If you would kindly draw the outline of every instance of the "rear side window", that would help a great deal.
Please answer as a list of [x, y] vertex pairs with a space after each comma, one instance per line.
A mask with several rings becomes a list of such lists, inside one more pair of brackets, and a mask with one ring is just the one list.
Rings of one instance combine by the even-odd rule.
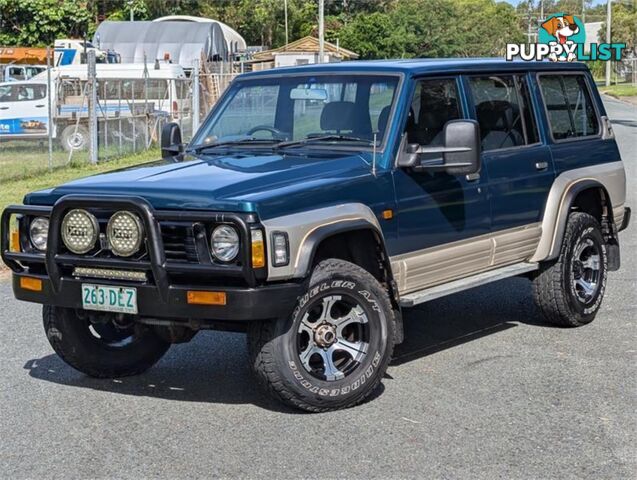
[[599, 122], [586, 83], [585, 77], [581, 75], [541, 75], [540, 84], [554, 140], [560, 140], [597, 135], [599, 131]]
[[538, 140], [538, 134], [527, 85], [523, 75], [488, 75], [471, 77], [470, 81], [471, 89], [475, 105], [477, 119], [480, 126], [482, 149], [486, 151], [535, 144]]

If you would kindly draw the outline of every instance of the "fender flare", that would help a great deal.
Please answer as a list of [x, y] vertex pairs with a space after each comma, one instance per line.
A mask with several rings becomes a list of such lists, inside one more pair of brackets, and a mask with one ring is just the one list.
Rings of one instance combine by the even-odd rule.
[[263, 220], [262, 223], [266, 231], [266, 242], [268, 251], [272, 251], [272, 234], [276, 232], [285, 232], [288, 236], [290, 259], [289, 264], [281, 267], [275, 267], [268, 260], [268, 281], [276, 281], [294, 279], [300, 280], [305, 278], [309, 275], [316, 249], [321, 241], [333, 235], [355, 230], [372, 230], [378, 237], [384, 257], [384, 263], [389, 281], [396, 297], [398, 291], [394, 284], [394, 278], [383, 232], [377, 217], [369, 206], [356, 202], [338, 204]]
[[550, 209], [550, 196], [547, 206], [542, 224], [542, 235], [535, 254], [530, 261], [542, 261], [555, 259], [559, 256], [567, 223], [570, 210], [578, 194], [585, 190], [592, 188], [601, 189], [608, 203], [606, 214], [611, 222], [613, 221], [613, 210], [609, 193], [605, 185], [596, 179], [588, 178], [584, 178], [571, 183], [563, 193], [560, 199], [559, 204], [556, 209]]

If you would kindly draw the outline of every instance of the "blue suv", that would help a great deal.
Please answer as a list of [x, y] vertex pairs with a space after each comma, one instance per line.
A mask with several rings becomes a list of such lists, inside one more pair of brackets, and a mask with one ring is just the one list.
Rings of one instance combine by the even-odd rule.
[[508, 62], [484, 59], [358, 62], [288, 68], [242, 75], [233, 82], [188, 145], [182, 145], [179, 127], [169, 123], [162, 132], [162, 160], [80, 180], [25, 196], [24, 205], [7, 207], [2, 216], [2, 258], [13, 271], [13, 287], [17, 299], [43, 304], [44, 328], [52, 347], [69, 365], [94, 377], [119, 377], [143, 372], [159, 360], [172, 343], [189, 341], [201, 328], [247, 331], [251, 364], [259, 380], [278, 400], [307, 411], [325, 411], [358, 404], [380, 383], [395, 346], [403, 340], [402, 309], [502, 278], [523, 275], [531, 278], [537, 304], [549, 323], [573, 327], [592, 322], [601, 305], [609, 272], [620, 268], [619, 231], [627, 226], [631, 213], [625, 204], [625, 173], [609, 119], [588, 69], [582, 64]]

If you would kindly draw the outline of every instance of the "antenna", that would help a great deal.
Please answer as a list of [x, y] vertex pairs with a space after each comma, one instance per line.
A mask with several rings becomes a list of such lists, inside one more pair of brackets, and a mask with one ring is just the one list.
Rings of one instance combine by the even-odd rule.
[[372, 164], [372, 175], [376, 177], [376, 155], [377, 137], [377, 133], [374, 133], [373, 138], [373, 143]]

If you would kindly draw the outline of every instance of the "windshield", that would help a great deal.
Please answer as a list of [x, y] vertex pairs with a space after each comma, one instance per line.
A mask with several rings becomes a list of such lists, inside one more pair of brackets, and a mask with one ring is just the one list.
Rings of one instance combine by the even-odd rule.
[[242, 140], [241, 144], [248, 144], [253, 139], [262, 143], [266, 140], [273, 142], [296, 142], [308, 146], [313, 146], [328, 142], [351, 146], [359, 141], [361, 145], [371, 146], [375, 137], [377, 146], [383, 143], [399, 79], [396, 75], [315, 75], [260, 78], [240, 81], [234, 83], [222, 104], [210, 115], [193, 140], [192, 146], [212, 145]]

